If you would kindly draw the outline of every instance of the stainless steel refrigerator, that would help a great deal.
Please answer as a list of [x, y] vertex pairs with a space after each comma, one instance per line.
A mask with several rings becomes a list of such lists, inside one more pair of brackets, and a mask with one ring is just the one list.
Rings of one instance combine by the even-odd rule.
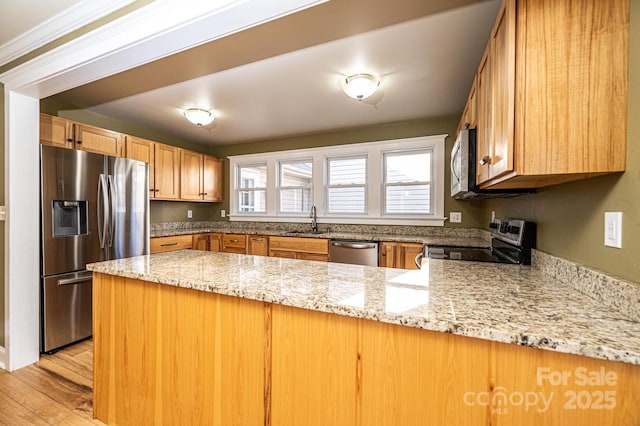
[[92, 335], [92, 273], [86, 270], [86, 264], [94, 262], [149, 254], [149, 193], [147, 164], [143, 162], [74, 150], [42, 145], [41, 151], [41, 352], [49, 352]]

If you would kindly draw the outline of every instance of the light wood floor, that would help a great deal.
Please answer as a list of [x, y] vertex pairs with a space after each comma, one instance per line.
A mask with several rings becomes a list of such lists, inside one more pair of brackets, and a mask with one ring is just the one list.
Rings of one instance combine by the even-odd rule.
[[93, 424], [104, 425], [100, 422], [92, 419], [92, 388], [93, 342], [89, 340], [71, 346], [51, 355], [41, 355], [40, 362], [9, 373], [0, 369], [0, 425], [88, 425]]

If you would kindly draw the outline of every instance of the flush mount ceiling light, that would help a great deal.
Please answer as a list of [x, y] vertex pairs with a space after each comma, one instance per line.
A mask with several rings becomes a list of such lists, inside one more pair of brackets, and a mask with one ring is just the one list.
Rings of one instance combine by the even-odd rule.
[[346, 94], [352, 98], [360, 101], [374, 94], [380, 84], [380, 80], [376, 77], [370, 74], [364, 73], [359, 73], [346, 77], [343, 83], [343, 89]]
[[200, 108], [191, 108], [184, 111], [183, 113], [187, 120], [194, 124], [198, 126], [205, 126], [213, 122], [215, 118], [211, 111]]

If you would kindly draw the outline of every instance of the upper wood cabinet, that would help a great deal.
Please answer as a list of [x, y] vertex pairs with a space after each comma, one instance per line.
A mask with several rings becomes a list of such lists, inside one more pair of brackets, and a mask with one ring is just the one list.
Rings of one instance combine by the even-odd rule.
[[483, 188], [528, 188], [545, 186], [608, 173], [624, 171], [626, 163], [628, 38], [629, 34], [629, 1], [593, 1], [579, 7], [574, 0], [504, 0], [502, 4], [476, 78], [478, 137], [478, 181]]
[[470, 92], [457, 129], [456, 134], [461, 130], [467, 127], [470, 128], [477, 128], [477, 113], [476, 115], [477, 107], [477, 79], [474, 79]]
[[422, 253], [424, 248], [423, 244], [417, 243], [391, 242], [380, 242], [379, 251], [379, 266], [382, 267], [409, 269], [418, 269], [415, 263], [415, 258], [418, 254]]
[[40, 143], [65, 148], [74, 148], [73, 129], [73, 123], [69, 121], [58, 117], [45, 114], [40, 114], [39, 137]]
[[180, 150], [179, 148], [140, 138], [131, 136], [126, 136], [126, 157], [132, 159], [140, 161], [146, 161], [149, 165], [149, 177], [150, 199], [156, 199], [175, 200], [179, 199], [180, 165]]
[[222, 201], [222, 173], [221, 160], [218, 158], [187, 150], [182, 150], [181, 154], [180, 165], [181, 173], [180, 198], [184, 200], [195, 201]]
[[124, 136], [119, 133], [88, 125], [75, 123], [74, 128], [75, 148], [79, 150], [120, 157], [123, 152], [122, 148]]

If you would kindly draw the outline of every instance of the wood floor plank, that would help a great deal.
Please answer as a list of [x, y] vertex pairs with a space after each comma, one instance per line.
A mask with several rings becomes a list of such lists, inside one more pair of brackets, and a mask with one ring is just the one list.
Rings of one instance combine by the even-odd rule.
[[[67, 409], [63, 406], [46, 395], [39, 392], [34, 391], [31, 387], [25, 386], [23, 382], [9, 374], [0, 375], [0, 389], [16, 402], [49, 425], [86, 425], [93, 424], [93, 422]], [[4, 411], [0, 416], [0, 422], [4, 416]]]
[[93, 343], [91, 339], [68, 347], [50, 355], [42, 355], [39, 362], [10, 373], [0, 369], [0, 425], [18, 426], [23, 425], [58, 425], [62, 426], [81, 425], [105, 425], [100, 421], [93, 419], [93, 384], [92, 380], [93, 360]]

